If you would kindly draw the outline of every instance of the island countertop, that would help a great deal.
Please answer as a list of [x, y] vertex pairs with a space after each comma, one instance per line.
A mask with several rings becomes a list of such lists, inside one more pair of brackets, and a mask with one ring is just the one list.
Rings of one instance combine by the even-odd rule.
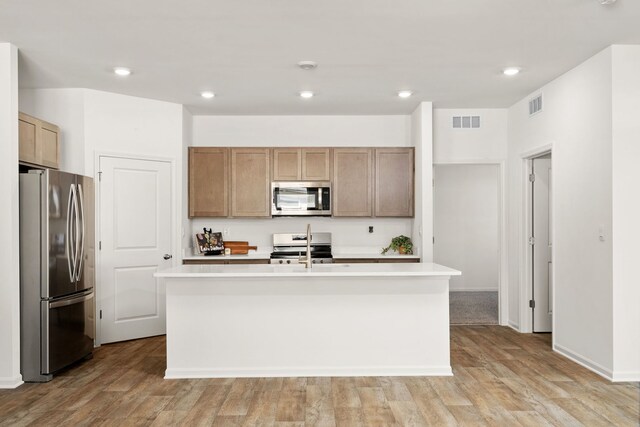
[[333, 264], [315, 265], [308, 270], [302, 265], [182, 265], [159, 271], [153, 275], [160, 278], [230, 278], [253, 277], [426, 277], [459, 276], [462, 272], [434, 263], [412, 263], [408, 264]]

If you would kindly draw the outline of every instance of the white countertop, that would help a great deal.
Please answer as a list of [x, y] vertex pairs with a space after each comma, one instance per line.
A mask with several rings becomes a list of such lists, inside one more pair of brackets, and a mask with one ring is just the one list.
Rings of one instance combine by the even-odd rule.
[[213, 260], [243, 260], [241, 259], [253, 260], [270, 259], [270, 252], [259, 252], [251, 251], [247, 254], [239, 255], [216, 255], [206, 256], [201, 254], [195, 255], [184, 256], [182, 260], [196, 260], [200, 261]]
[[[375, 252], [368, 250], [363, 250], [351, 252], [350, 250], [343, 250], [338, 248], [334, 248], [333, 253], [333, 257], [337, 259], [377, 259], [381, 258], [394, 259], [419, 259], [419, 255], [402, 255], [395, 253], [381, 254], [380, 251]], [[244, 259], [249, 260], [261, 260], [270, 258], [270, 252], [259, 252], [251, 251], [245, 255], [220, 255], [206, 256], [201, 254], [184, 256], [183, 260], [197, 261], [212, 260], [240, 260]]]
[[334, 259], [386, 259], [384, 258], [393, 259], [418, 259], [421, 258], [417, 255], [402, 255], [395, 253], [388, 254], [374, 253], [348, 253], [334, 252], [333, 255]]
[[225, 278], [248, 277], [372, 277], [459, 276], [461, 272], [447, 267], [432, 263], [398, 263], [394, 264], [335, 264], [315, 265], [310, 270], [301, 265], [288, 266], [274, 265], [182, 265], [160, 271], [154, 274], [155, 277], [166, 278]]

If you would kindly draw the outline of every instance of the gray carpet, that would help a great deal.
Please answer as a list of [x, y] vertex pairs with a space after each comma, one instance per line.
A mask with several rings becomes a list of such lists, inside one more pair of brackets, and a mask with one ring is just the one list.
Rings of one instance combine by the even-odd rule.
[[450, 324], [455, 325], [493, 325], [498, 324], [498, 292], [450, 292]]

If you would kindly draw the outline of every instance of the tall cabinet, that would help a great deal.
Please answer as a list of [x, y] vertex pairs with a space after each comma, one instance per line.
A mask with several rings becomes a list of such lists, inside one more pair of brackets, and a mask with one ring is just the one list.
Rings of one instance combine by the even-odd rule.
[[231, 148], [231, 217], [271, 217], [270, 173], [271, 157], [269, 148]]
[[375, 217], [414, 217], [414, 148], [375, 148]]
[[373, 148], [334, 148], [332, 191], [333, 195], [333, 204], [332, 208], [334, 217], [372, 217], [373, 195], [372, 183], [373, 175]]
[[189, 147], [189, 217], [226, 217], [229, 213], [229, 149], [213, 147]]

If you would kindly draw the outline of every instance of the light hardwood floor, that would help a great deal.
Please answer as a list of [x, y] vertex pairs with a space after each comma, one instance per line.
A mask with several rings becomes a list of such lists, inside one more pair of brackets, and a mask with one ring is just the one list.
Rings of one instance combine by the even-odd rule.
[[550, 335], [519, 334], [508, 328], [496, 326], [452, 326], [452, 363], [455, 377], [262, 378], [252, 379], [162, 380], [165, 363], [165, 338], [157, 337], [103, 346], [95, 352], [94, 358], [44, 384], [26, 384], [15, 390], [0, 390], [0, 426], [39, 425], [271, 425], [294, 426], [302, 425], [343, 426], [374, 425], [502, 425], [506, 426], [577, 425], [638, 426], [640, 399], [638, 383], [611, 383], [550, 350]]

